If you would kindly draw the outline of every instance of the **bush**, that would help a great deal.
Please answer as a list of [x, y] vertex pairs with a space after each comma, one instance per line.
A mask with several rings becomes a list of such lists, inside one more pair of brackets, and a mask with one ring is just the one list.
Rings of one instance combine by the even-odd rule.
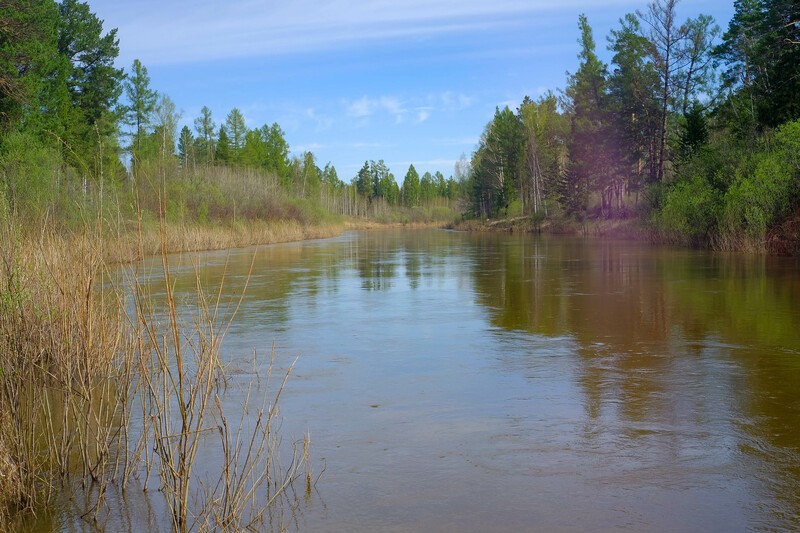
[[753, 173], [745, 175], [739, 175], [724, 197], [724, 211], [725, 231], [732, 233], [743, 232], [750, 238], [763, 239], [770, 227], [781, 219], [788, 211], [792, 195], [792, 174], [780, 156], [773, 152], [762, 156]]
[[664, 197], [662, 209], [656, 214], [656, 221], [659, 226], [680, 240], [687, 238], [693, 241], [705, 241], [716, 228], [720, 209], [720, 199], [717, 191], [703, 177], [695, 177], [686, 181], [679, 183], [667, 191]]
[[38, 220], [54, 203], [57, 197], [57, 180], [61, 164], [60, 155], [55, 151], [45, 146], [34, 136], [18, 132], [13, 132], [4, 136], [0, 142], [0, 189], [11, 211], [19, 213], [25, 220]]

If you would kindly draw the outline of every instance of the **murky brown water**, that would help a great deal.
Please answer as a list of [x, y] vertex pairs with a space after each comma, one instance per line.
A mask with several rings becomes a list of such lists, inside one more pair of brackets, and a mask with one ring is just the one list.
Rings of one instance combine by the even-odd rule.
[[[723, 531], [800, 529], [800, 266], [796, 260], [715, 254], [620, 242], [430, 231], [352, 233], [336, 239], [260, 248], [242, 307], [226, 339], [225, 352], [233, 368], [251, 366], [251, 348], [268, 355], [273, 340], [282, 365], [300, 356], [283, 399], [283, 433], [287, 440], [311, 432], [314, 474], [322, 472], [316, 488], [287, 523], [290, 531], [343, 531]], [[203, 276], [212, 284], [227, 269], [227, 289], [240, 291], [255, 249], [202, 254]], [[195, 286], [193, 270], [187, 266], [177, 288], [191, 293]]]

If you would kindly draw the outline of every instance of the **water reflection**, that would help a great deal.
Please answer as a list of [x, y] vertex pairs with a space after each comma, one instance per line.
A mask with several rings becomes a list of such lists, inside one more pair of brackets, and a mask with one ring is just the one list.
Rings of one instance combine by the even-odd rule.
[[[490, 310], [491, 322], [507, 330], [520, 330], [554, 337], [568, 335], [578, 343], [578, 381], [585, 396], [585, 446], [619, 446], [638, 476], [623, 476], [626, 483], [641, 475], [640, 482], [662, 485], [676, 482], [702, 484], [712, 474], [721, 477], [735, 465], [747, 482], [738, 498], [756, 514], [768, 512], [771, 518], [756, 518], [753, 525], [761, 527], [775, 520], [784, 527], [797, 527], [800, 508], [800, 303], [798, 265], [794, 260], [669, 250], [609, 242], [514, 239], [486, 240], [480, 244], [475, 280], [477, 299]], [[678, 479], [662, 471], [666, 464], [683, 472]]]
[[196, 285], [196, 271], [211, 294], [223, 278], [225, 295], [245, 294], [224, 350], [232, 367], [252, 365], [251, 349], [268, 352], [274, 340], [285, 363], [301, 356], [285, 397], [286, 432], [312, 431], [312, 452], [327, 470], [296, 522], [297, 530], [457, 530], [461, 531], [578, 530], [657, 530], [800, 529], [800, 268], [795, 260], [714, 254], [606, 241], [433, 231], [388, 231], [350, 234], [331, 240], [175, 257], [177, 291], [190, 296]]

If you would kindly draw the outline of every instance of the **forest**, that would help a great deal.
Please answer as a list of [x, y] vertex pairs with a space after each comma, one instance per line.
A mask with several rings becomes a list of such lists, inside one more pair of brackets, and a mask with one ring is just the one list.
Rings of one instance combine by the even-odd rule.
[[765, 251], [771, 234], [791, 237], [797, 207], [800, 100], [800, 6], [789, 0], [735, 1], [735, 15], [723, 32], [708, 15], [680, 21], [677, 0], [658, 0], [622, 18], [606, 39], [611, 63], [601, 62], [589, 19], [578, 16], [579, 63], [562, 90], [552, 90], [536, 99], [526, 97], [515, 110], [498, 108], [470, 157], [463, 156], [448, 179], [440, 173], [419, 175], [412, 164], [402, 176], [395, 176], [382, 159], [366, 161], [356, 176], [342, 179], [330, 162], [322, 167], [310, 150], [294, 156], [279, 123], [248, 130], [243, 113], [235, 107], [218, 124], [207, 106], [190, 126], [178, 127], [181, 117], [175, 102], [152, 87], [146, 66], [136, 59], [127, 72], [114, 65], [121, 46], [114, 29], [106, 30], [88, 4], [76, 0], [5, 2], [0, 29], [0, 210], [29, 222], [48, 215], [69, 225], [100, 207], [132, 218], [134, 205], [156, 216], [161, 195], [165, 198], [165, 214], [171, 221], [207, 224], [235, 219], [295, 219], [316, 224], [331, 216], [369, 217], [384, 221], [439, 220], [453, 218], [525, 217], [539, 225], [546, 220], [580, 223], [593, 219], [637, 219], [661, 240], [720, 248]]
[[535, 100], [526, 97], [516, 111], [498, 108], [471, 159], [468, 186], [470, 213], [479, 218], [511, 213], [531, 216], [537, 220], [560, 215], [576, 220], [636, 217], [647, 225], [655, 239], [721, 249], [797, 251], [800, 128], [800, 4], [781, 0], [735, 1], [735, 14], [724, 33], [708, 15], [682, 21], [677, 18], [677, 0], [659, 0], [636, 12], [625, 15], [606, 40], [613, 59], [608, 65], [600, 60], [589, 20], [579, 17], [579, 65], [560, 94], [551, 92]]

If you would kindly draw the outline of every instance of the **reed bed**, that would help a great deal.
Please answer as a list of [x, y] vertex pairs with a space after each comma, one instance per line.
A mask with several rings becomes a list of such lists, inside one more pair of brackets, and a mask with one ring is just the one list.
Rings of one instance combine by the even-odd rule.
[[116, 247], [108, 251], [106, 259], [111, 262], [121, 262], [160, 254], [164, 248], [170, 253], [219, 250], [257, 245], [272, 244], [331, 237], [339, 234], [345, 229], [344, 225], [335, 224], [323, 225], [305, 225], [293, 220], [277, 220], [271, 221], [251, 220], [232, 224], [215, 226], [183, 224], [166, 224], [163, 231], [148, 231], [140, 234], [135, 231], [128, 231], [115, 237]]
[[[89, 528], [101, 528], [108, 488], [125, 491], [135, 486], [164, 501], [176, 531], [256, 528], [304, 474], [309, 485], [308, 436], [290, 443], [290, 451], [281, 451], [279, 400], [292, 368], [270, 383], [275, 354], [257, 367], [242, 405], [224, 407], [229, 382], [219, 350], [240, 301], [226, 298], [223, 280], [216, 294], [207, 294], [197, 275], [196, 301], [189, 313], [177, 307], [168, 256], [173, 251], [210, 249], [326, 236], [338, 230], [331, 228], [315, 231], [292, 222], [250, 223], [225, 229], [170, 226], [162, 217], [156, 231], [121, 232], [110, 240], [99, 224], [72, 236], [46, 229], [34, 234], [12, 219], [0, 221], [0, 401], [0, 530], [11, 529], [23, 517], [43, 509], [61, 491], [81, 487], [84, 501], [79, 513]], [[158, 291], [139, 269], [140, 262], [109, 264], [155, 252], [161, 260]], [[197, 454], [206, 449], [220, 450], [223, 459], [216, 470], [205, 469], [198, 480]]]

